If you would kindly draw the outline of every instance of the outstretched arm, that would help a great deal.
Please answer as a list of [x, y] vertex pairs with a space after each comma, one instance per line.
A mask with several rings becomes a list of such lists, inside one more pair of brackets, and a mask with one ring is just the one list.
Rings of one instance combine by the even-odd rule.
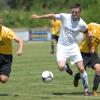
[[54, 18], [54, 15], [56, 14], [51, 14], [39, 15], [41, 16], [34, 14], [32, 14], [31, 17], [33, 19], [43, 19], [48, 18], [49, 19]]
[[14, 39], [19, 45], [19, 47], [16, 54], [19, 56], [23, 54], [23, 42], [17, 35]]

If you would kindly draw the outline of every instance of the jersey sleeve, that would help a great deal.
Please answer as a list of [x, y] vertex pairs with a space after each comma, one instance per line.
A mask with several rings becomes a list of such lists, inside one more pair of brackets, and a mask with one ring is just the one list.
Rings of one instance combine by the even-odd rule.
[[54, 17], [58, 19], [61, 19], [61, 14], [55, 14], [55, 16]]
[[80, 32], [86, 32], [88, 27], [86, 23], [84, 23], [86, 22], [81, 19], [80, 20], [79, 29]]
[[12, 41], [16, 36], [16, 35], [14, 31], [10, 30], [9, 30], [7, 34], [7, 38], [11, 39]]
[[62, 23], [59, 19], [59, 25], [61, 28], [62, 24]]
[[87, 28], [87, 26], [85, 25], [80, 25], [79, 28], [79, 32], [86, 32]]
[[55, 18], [60, 19], [58, 20], [62, 20], [64, 18], [62, 17], [66, 15], [63, 13], [59, 13], [61, 14], [55, 14]]
[[100, 40], [100, 24], [95, 23], [92, 23], [88, 24], [88, 31], [92, 33], [92, 36]]

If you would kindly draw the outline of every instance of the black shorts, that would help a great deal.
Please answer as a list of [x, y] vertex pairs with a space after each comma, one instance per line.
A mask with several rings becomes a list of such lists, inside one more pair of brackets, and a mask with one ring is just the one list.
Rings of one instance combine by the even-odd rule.
[[4, 75], [9, 77], [11, 70], [12, 60], [13, 56], [11, 55], [0, 54], [0, 75]]
[[94, 68], [95, 63], [96, 64], [100, 64], [100, 60], [97, 54], [95, 53], [93, 54], [89, 53], [85, 53], [81, 52], [83, 60], [84, 66], [87, 67], [87, 66], [90, 67]]
[[55, 35], [52, 35], [52, 39], [53, 39], [58, 42], [58, 40], [59, 36]]

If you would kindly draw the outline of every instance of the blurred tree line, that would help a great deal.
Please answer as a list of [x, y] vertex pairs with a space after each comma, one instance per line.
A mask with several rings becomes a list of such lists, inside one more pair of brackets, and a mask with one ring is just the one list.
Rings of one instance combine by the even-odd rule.
[[49, 12], [55, 13], [64, 12], [68, 12], [72, 4], [76, 3], [80, 3], [83, 9], [82, 16], [86, 21], [87, 23], [92, 21], [100, 23], [99, 16], [100, 18], [100, 0], [0, 0], [0, 10], [1, 14], [0, 15], [4, 17], [5, 18], [4, 22], [7, 26], [14, 27], [35, 27], [40, 26], [40, 27], [44, 25], [44, 24], [47, 25], [49, 24], [49, 21], [42, 20], [40, 21], [35, 20], [33, 21], [31, 20], [30, 15], [34, 12], [38, 14], [51, 13]]
[[61, 8], [67, 6], [65, 7], [72, 5], [74, 3], [79, 2], [82, 6], [83, 8], [87, 8], [91, 6], [92, 5], [96, 4], [100, 2], [99, 0], [0, 0], [0, 9], [9, 9], [7, 8], [16, 9], [30, 10], [34, 8], [41, 7], [41, 5], [44, 9], [47, 5], [49, 9], [51, 8], [55, 8], [56, 5], [56, 7], [60, 7]]

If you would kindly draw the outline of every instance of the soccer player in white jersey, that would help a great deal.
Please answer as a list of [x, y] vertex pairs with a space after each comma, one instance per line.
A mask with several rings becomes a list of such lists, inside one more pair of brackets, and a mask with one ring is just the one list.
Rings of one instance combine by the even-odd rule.
[[30, 17], [32, 17], [32, 19], [37, 19], [50, 18], [54, 18], [54, 17], [60, 20], [61, 20], [62, 24], [60, 32], [60, 34], [57, 45], [57, 50], [56, 54], [58, 67], [60, 71], [61, 71], [65, 70], [66, 72], [68, 67], [67, 67], [66, 63], [70, 57], [71, 63], [76, 64], [77, 67], [80, 73], [81, 79], [83, 84], [84, 90], [84, 95], [87, 96], [89, 95], [88, 90], [88, 77], [86, 72], [84, 68], [83, 61], [80, 51], [79, 47], [76, 41], [76, 36], [77, 36], [79, 32], [83, 32], [87, 31], [87, 26], [85, 22], [80, 18], [81, 8], [80, 4], [75, 4], [73, 5], [71, 10], [72, 10], [71, 14], [65, 13], [56, 14], [52, 14], [38, 15], [34, 14]]

